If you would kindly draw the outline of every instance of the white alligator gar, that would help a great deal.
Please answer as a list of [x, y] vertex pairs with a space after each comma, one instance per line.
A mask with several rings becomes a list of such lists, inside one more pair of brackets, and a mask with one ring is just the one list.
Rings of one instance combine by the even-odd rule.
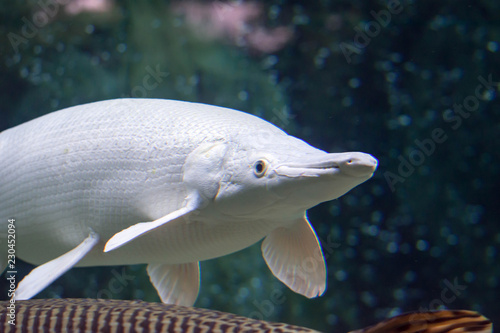
[[326, 269], [319, 241], [306, 216], [306, 210], [322, 202], [335, 199], [371, 177], [377, 166], [377, 160], [364, 152], [330, 153], [315, 148], [257, 117], [230, 109], [202, 104], [156, 99], [118, 99], [76, 106], [48, 114], [0, 133], [0, 250], [0, 272], [7, 268], [8, 219], [15, 219], [16, 257], [39, 266], [19, 282], [15, 299], [31, 298], [72, 267], [135, 264], [146, 263], [149, 276], [163, 302], [190, 305], [196, 300], [199, 288], [199, 261], [222, 256], [250, 246], [263, 238], [262, 253], [273, 274], [294, 291], [310, 298], [321, 295], [326, 287]]

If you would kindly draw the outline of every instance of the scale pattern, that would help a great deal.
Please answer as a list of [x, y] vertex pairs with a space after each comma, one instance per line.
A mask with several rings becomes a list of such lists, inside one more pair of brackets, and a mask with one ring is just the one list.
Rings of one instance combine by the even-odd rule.
[[[49, 332], [98, 333], [127, 332], [158, 333], [168, 332], [173, 333], [212, 333], [249, 332], [312, 333], [317, 331], [302, 327], [281, 323], [273, 323], [208, 309], [145, 302], [137, 300], [133, 301], [94, 299], [35, 299], [15, 302], [16, 309], [15, 326], [9, 324], [9, 301], [0, 302], [0, 331], [6, 333]], [[351, 333], [463, 333], [469, 332], [492, 333], [492, 322], [477, 312], [462, 310], [444, 310], [439, 311], [416, 312], [404, 314], [388, 319], [369, 327], [351, 332]]]
[[274, 323], [252, 319], [228, 313], [205, 309], [139, 301], [80, 299], [49, 299], [45, 300], [37, 299], [38, 300], [16, 301], [17, 314], [15, 327], [8, 324], [7, 310], [8, 302], [0, 302], [0, 327], [2, 332], [9, 333], [40, 332], [71, 332], [75, 333], [92, 332], [119, 332], [126, 333], [131, 332], [154, 333], [184, 333], [195, 332], [199, 333], [260, 332], [278, 332], [287, 333], [296, 332], [312, 333], [316, 331], [296, 326], [280, 323]]

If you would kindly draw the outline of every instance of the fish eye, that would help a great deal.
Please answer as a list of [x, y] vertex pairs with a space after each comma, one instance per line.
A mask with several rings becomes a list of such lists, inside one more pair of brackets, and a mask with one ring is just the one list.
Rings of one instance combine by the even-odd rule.
[[254, 169], [254, 174], [259, 178], [265, 175], [267, 169], [268, 163], [264, 160], [257, 160], [259, 161], [255, 162], [253, 169]]

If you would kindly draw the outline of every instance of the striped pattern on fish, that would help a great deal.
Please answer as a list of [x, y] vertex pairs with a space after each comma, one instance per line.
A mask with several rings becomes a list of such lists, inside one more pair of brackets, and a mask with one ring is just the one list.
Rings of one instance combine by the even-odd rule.
[[476, 312], [464, 310], [442, 310], [440, 311], [418, 312], [405, 314], [385, 320], [375, 325], [362, 329], [350, 332], [351, 333], [395, 333], [399, 332], [412, 333], [422, 332], [437, 333], [454, 333], [465, 332], [488, 333], [492, 333], [492, 323], [487, 318]]
[[[307, 328], [281, 323], [275, 323], [253, 319], [237, 315], [213, 310], [139, 301], [80, 299], [35, 299], [15, 302], [16, 309], [15, 326], [9, 324], [9, 301], [0, 302], [0, 331], [5, 333], [46, 332], [71, 332], [75, 333], [92, 332], [121, 332], [125, 333], [138, 332], [146, 333], [177, 332], [219, 333], [240, 332], [279, 332], [283, 333], [296, 332], [311, 333], [316, 331]], [[351, 332], [351, 333], [457, 333], [463, 332], [492, 333], [492, 322], [476, 312], [463, 310], [443, 310], [441, 311], [415, 312], [396, 316], [369, 327]]]
[[237, 332], [281, 332], [285, 333], [298, 332], [311, 333], [316, 331], [296, 326], [280, 323], [274, 323], [251, 319], [233, 314], [199, 308], [171, 305], [160, 303], [150, 303], [137, 300], [133, 301], [94, 299], [34, 299], [15, 302], [17, 312], [15, 326], [8, 324], [8, 302], [0, 302], [0, 332], [10, 333], [41, 332], [69, 332], [73, 333], [94, 332], [118, 332], [129, 333], [133, 332], [152, 333], [160, 333], [165, 332], [174, 333], [186, 333], [190, 332], [205, 333], [218, 332], [222, 333]]

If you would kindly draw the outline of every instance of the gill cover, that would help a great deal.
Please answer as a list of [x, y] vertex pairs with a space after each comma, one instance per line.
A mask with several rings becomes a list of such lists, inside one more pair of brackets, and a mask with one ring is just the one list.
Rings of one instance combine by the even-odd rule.
[[222, 138], [214, 142], [203, 143], [187, 156], [183, 169], [183, 180], [188, 188], [188, 192], [195, 192], [200, 196], [202, 200], [211, 199], [215, 198], [219, 190], [221, 181], [225, 174], [224, 166], [229, 154], [229, 145]]

